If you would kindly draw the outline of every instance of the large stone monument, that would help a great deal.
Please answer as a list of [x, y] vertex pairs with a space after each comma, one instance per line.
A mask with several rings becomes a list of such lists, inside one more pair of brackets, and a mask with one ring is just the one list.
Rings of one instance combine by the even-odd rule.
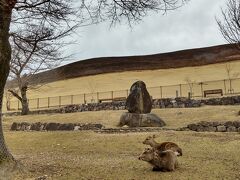
[[119, 125], [122, 126], [126, 125], [130, 127], [161, 127], [165, 125], [165, 122], [162, 120], [156, 115], [151, 113], [152, 105], [152, 100], [147, 90], [145, 83], [142, 81], [137, 81], [132, 85], [130, 89], [130, 93], [126, 101], [126, 107], [128, 111], [128, 112], [122, 114]]

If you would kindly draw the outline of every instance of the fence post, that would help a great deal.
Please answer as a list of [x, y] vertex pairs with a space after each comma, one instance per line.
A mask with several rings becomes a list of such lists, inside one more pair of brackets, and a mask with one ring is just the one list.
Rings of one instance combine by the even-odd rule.
[[99, 92], [97, 92], [97, 104], [99, 101]]
[[182, 85], [181, 84], [179, 85], [180, 89], [180, 97], [182, 97]]
[[39, 98], [37, 98], [37, 109], [39, 109]]
[[203, 88], [203, 82], [201, 82], [199, 83], [201, 87], [201, 91], [202, 97], [204, 97]]
[[73, 104], [73, 95], [71, 95], [71, 104]]
[[162, 86], [159, 86], [160, 90], [160, 97], [163, 98], [162, 93]]
[[233, 88], [232, 87], [232, 79], [228, 79], [230, 80], [230, 93], [233, 94], [234, 92]]
[[127, 88], [126, 93], [128, 98], [129, 93]]
[[84, 104], [86, 104], [86, 97], [85, 93], [83, 94], [84, 98]]
[[50, 97], [48, 97], [48, 109], [50, 106]]
[[61, 107], [61, 96], [59, 96], [59, 107]]
[[226, 79], [224, 79], [224, 86], [225, 96], [227, 94], [226, 85]]

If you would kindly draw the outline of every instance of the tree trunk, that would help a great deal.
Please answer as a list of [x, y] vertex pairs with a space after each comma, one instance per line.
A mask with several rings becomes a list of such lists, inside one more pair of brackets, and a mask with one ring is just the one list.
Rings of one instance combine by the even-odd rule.
[[0, 164], [7, 161], [13, 160], [13, 156], [11, 154], [8, 150], [6, 146], [3, 133], [2, 120], [2, 103], [3, 99], [4, 89], [9, 72], [9, 65], [11, 58], [11, 47], [9, 41], [9, 30], [11, 19], [12, 9], [14, 5], [15, 4], [10, 4], [15, 2], [14, 1], [2, 0], [0, 0]]
[[27, 87], [23, 87], [22, 89], [21, 87], [21, 95], [22, 101], [21, 99], [22, 106], [22, 110], [21, 115], [27, 115], [29, 112], [29, 108], [27, 96]]

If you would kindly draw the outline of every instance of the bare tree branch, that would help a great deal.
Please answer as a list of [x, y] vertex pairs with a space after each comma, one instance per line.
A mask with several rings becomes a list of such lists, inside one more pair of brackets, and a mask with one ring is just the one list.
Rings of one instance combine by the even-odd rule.
[[185, 2], [190, 1], [188, 0], [130, 0], [98, 0], [94, 1], [88, 0], [83, 0], [82, 3], [81, 7], [81, 11], [85, 18], [88, 17], [93, 23], [97, 23], [102, 21], [109, 20], [112, 26], [123, 21], [125, 21], [131, 26], [132, 23], [141, 21], [148, 13], [149, 11], [153, 11], [166, 13], [168, 11], [174, 10], [182, 6]]
[[221, 19], [217, 18], [216, 19], [217, 23], [222, 34], [224, 38], [228, 43], [235, 44], [240, 48], [240, 0], [228, 0], [226, 6], [227, 4], [227, 8], [225, 9], [226, 10], [222, 9], [222, 15]]

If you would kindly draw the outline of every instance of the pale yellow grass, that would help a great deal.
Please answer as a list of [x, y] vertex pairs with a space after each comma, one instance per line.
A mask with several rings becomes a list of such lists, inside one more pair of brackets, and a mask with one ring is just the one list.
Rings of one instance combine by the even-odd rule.
[[[227, 79], [226, 67], [226, 63], [220, 63], [222, 64], [205, 65], [207, 66], [190, 67], [174, 69], [156, 70], [137, 71], [133, 71], [117, 73], [113, 73], [103, 74], [92, 76], [82, 77], [60, 81], [50, 83], [42, 87], [36, 91], [29, 91], [29, 97], [32, 98], [55, 96], [71, 95], [78, 94], [86, 93], [111, 91], [124, 90], [129, 89], [133, 82], [140, 80], [144, 81], [148, 87], [162, 86], [182, 84], [186, 84], [186, 79], [187, 77], [194, 81], [199, 82], [206, 81]], [[240, 61], [230, 62], [232, 69], [232, 74], [240, 73]], [[81, 69], [78, 70], [81, 71]]]
[[229, 133], [225, 134], [221, 133], [206, 133], [184, 132], [162, 131], [155, 134], [161, 138], [155, 139], [159, 142], [164, 141], [172, 141], [177, 143], [183, 150], [183, 156], [179, 158], [180, 166], [175, 172], [168, 172], [164, 173], [151, 171], [151, 166], [145, 162], [138, 160], [138, 157], [146, 146], [141, 143], [146, 137], [153, 133], [119, 134], [98, 134], [91, 132], [45, 132], [41, 133], [33, 132], [28, 133], [22, 132], [11, 132], [6, 133], [7, 142], [14, 155], [30, 172], [29, 174], [22, 174], [23, 178], [30, 177], [36, 177], [46, 175], [51, 179], [62, 180], [70, 180], [89, 179], [94, 180], [99, 179], [114, 180], [147, 179], [145, 180], [165, 179], [184, 180], [227, 179], [231, 180], [239, 178], [240, 167], [239, 163], [240, 159], [239, 152], [240, 154], [240, 135], [235, 133]]
[[[50, 179], [63, 180], [96, 179], [117, 180], [144, 179], [149, 180], [166, 179], [183, 180], [230, 179], [238, 179], [240, 175], [240, 167], [239, 163], [240, 159], [240, 133], [207, 133], [164, 131], [156, 132], [158, 142], [167, 141], [171, 141], [177, 143], [183, 150], [183, 156], [178, 158], [180, 163], [179, 168], [174, 172], [152, 172], [150, 165], [145, 162], [138, 160], [138, 157], [146, 146], [141, 143], [148, 136], [154, 133], [104, 134], [100, 134], [89, 131], [77, 132], [10, 132], [9, 129], [12, 122], [35, 122], [39, 121], [44, 122], [60, 122], [101, 123], [108, 127], [116, 127], [119, 121], [119, 117], [123, 111], [102, 111], [98, 112], [86, 112], [67, 114], [39, 115], [9, 117], [5, 117], [3, 122], [4, 126], [6, 141], [10, 150], [14, 155], [25, 167], [28, 173], [20, 174], [20, 178], [24, 179], [47, 175]], [[167, 127], [172, 128], [182, 127], [188, 124], [204, 120], [211, 121], [216, 121], [239, 120], [238, 112], [240, 106], [208, 106], [204, 107], [191, 109], [157, 109], [152, 111], [165, 120]]]
[[[176, 128], [186, 126], [192, 122], [207, 121], [219, 121], [238, 120], [240, 119], [238, 115], [239, 109], [240, 111], [240, 106], [206, 106], [199, 108], [178, 108], [168, 109], [153, 109], [152, 112], [156, 114], [163, 119], [166, 123], [168, 128]], [[64, 114], [51, 114], [39, 115], [17, 116], [10, 116], [4, 117], [4, 127], [9, 129], [11, 124], [14, 122], [48, 122], [71, 123], [78, 123], [76, 122], [85, 123], [100, 123], [107, 127], [115, 127], [118, 125], [121, 114], [126, 111], [120, 110], [122, 111], [104, 111], [84, 112]]]

